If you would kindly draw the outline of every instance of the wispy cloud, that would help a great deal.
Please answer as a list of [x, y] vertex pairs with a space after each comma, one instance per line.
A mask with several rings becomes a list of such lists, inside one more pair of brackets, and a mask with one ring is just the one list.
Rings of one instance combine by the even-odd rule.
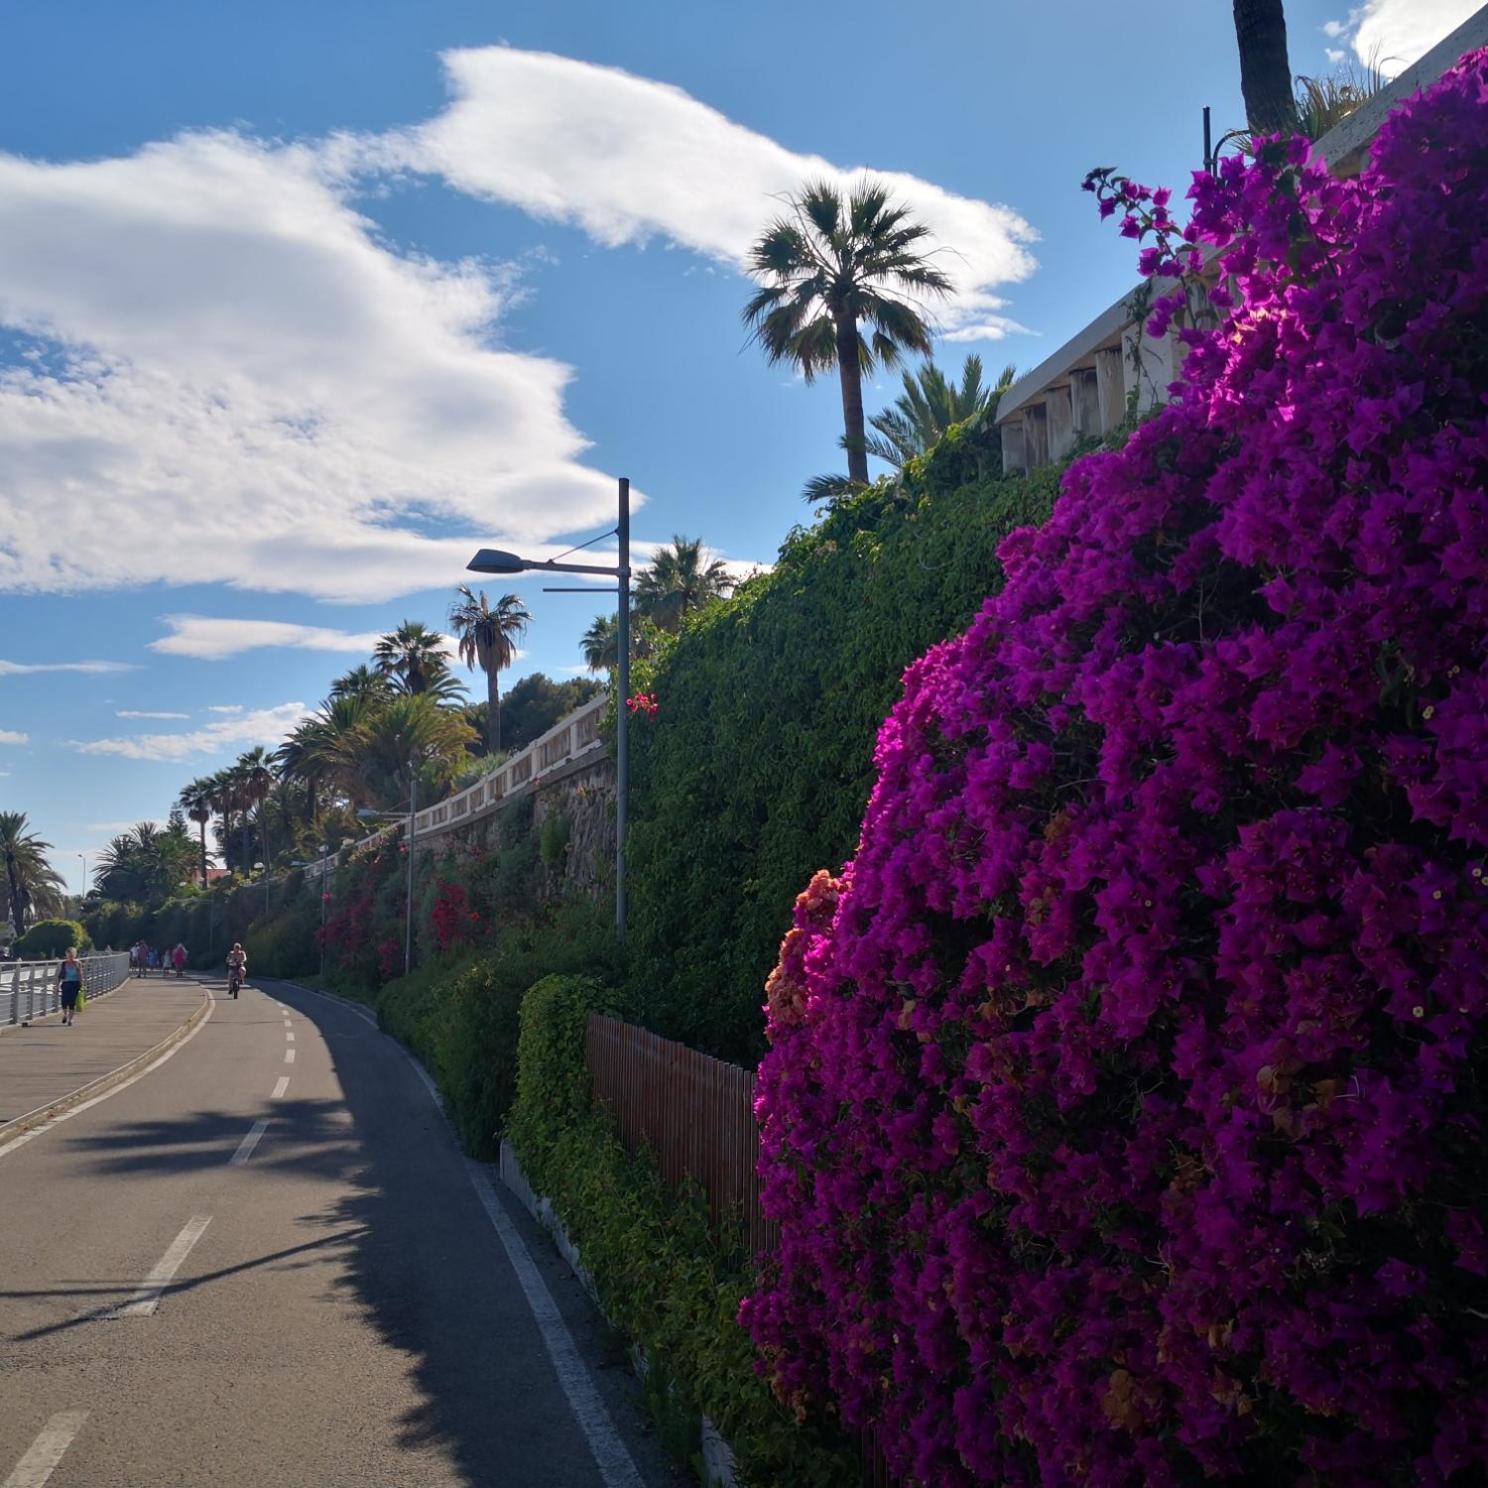
[[89, 741], [69, 741], [69, 747], [87, 755], [106, 755], [147, 761], [177, 761], [200, 755], [209, 755], [252, 744], [276, 744], [309, 712], [303, 703], [290, 702], [273, 707], [249, 710], [193, 730], [176, 733], [159, 733], [107, 738]]
[[239, 704], [231, 705], [208, 705], [205, 711], [210, 713], [222, 715], [235, 715], [244, 712], [244, 706]]
[[161, 653], [216, 660], [263, 648], [289, 648], [333, 652], [370, 653], [379, 638], [378, 633], [353, 633], [338, 629], [267, 620], [207, 617], [187, 614], [162, 617], [171, 632], [150, 644], [150, 649]]
[[22, 745], [28, 743], [29, 737], [27, 733], [6, 729], [0, 729], [0, 745]]
[[[872, 164], [840, 166], [820, 156], [794, 152], [669, 84], [562, 56], [497, 46], [443, 53], [453, 100], [437, 117], [420, 127], [342, 146], [349, 159], [439, 173], [461, 191], [518, 206], [536, 217], [575, 223], [601, 244], [612, 247], [661, 238], [740, 268], [752, 241], [781, 206], [780, 198], [811, 178], [848, 184]], [[872, 171], [930, 227], [946, 250], [942, 266], [957, 286], [941, 312], [948, 332], [994, 339], [1015, 328], [998, 288], [1027, 278], [1035, 265], [1029, 246], [1038, 236], [1030, 224], [1010, 206], [964, 197], [901, 171]]]
[[[135, 669], [131, 664], [113, 661], [93, 660], [69, 662], [21, 663], [0, 659], [0, 676], [25, 675], [64, 672], [94, 674], [128, 671]], [[0, 370], [0, 389], [3, 389], [3, 370]]]
[[116, 710], [115, 716], [124, 719], [181, 720], [189, 719], [190, 715], [186, 713], [165, 711], [133, 710]]

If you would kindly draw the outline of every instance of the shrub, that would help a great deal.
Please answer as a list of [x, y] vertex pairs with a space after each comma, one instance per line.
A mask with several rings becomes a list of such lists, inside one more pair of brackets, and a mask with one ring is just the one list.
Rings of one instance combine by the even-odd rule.
[[572, 830], [572, 820], [566, 812], [554, 811], [544, 818], [539, 834], [539, 853], [544, 869], [550, 874], [560, 873], [565, 863]]
[[41, 959], [61, 957], [69, 947], [74, 947], [81, 953], [91, 949], [93, 944], [82, 924], [70, 919], [57, 918], [37, 921], [16, 942], [16, 954], [23, 959]]
[[769, 990], [772, 1050], [760, 1074], [767, 1206], [784, 1227], [777, 1267], [744, 1311], [785, 1399], [836, 1398], [847, 1421], [878, 1423], [894, 1467], [933, 1484], [1467, 1484], [1488, 1471], [1488, 1158], [1483, 1141], [1487, 982], [1488, 643], [1488, 267], [1480, 231], [1488, 201], [1488, 54], [1480, 52], [1390, 119], [1357, 183], [1337, 183], [1283, 145], [1196, 182], [1192, 238], [1220, 243], [1241, 304], [1215, 332], [1187, 331], [1186, 384], [1125, 449], [1076, 464], [1048, 524], [1003, 544], [1008, 581], [967, 633], [917, 662], [879, 738], [876, 782], [854, 862], [804, 894]]
[[1058, 483], [1053, 470], [1003, 481], [987, 472], [1000, 464], [995, 431], [964, 424], [953, 430], [897, 484], [886, 481], [837, 505], [813, 530], [793, 533], [772, 572], [746, 581], [732, 600], [702, 610], [656, 661], [638, 664], [636, 688], [658, 695], [659, 713], [633, 724], [628, 852], [633, 968], [627, 992], [639, 1018], [657, 1031], [727, 1059], [753, 1065], [764, 1048], [759, 988], [788, 922], [788, 905], [810, 871], [851, 851], [870, 784], [874, 733], [896, 694], [903, 668], [929, 645], [965, 627], [1000, 576], [996, 545], [1014, 527], [1044, 518]]
[[668, 1193], [651, 1160], [628, 1157], [606, 1113], [594, 1102], [582, 1050], [590, 1010], [613, 1010], [615, 998], [591, 978], [549, 976], [531, 988], [522, 1004], [518, 1091], [510, 1135], [530, 1182], [550, 1199], [592, 1276], [609, 1320], [643, 1349], [672, 1414], [679, 1402], [694, 1423], [703, 1413], [712, 1418], [736, 1450], [745, 1484], [827, 1488], [854, 1483], [853, 1458], [833, 1436], [797, 1422], [776, 1402], [753, 1368], [753, 1349], [735, 1317], [750, 1276], [738, 1238], [713, 1233], [700, 1195]]
[[[293, 977], [317, 971], [320, 960], [319, 944], [320, 911], [317, 903], [303, 892], [291, 897], [286, 894], [286, 900], [270, 917], [255, 921], [244, 931], [242, 939], [252, 971], [257, 975], [272, 977]], [[262, 889], [255, 891], [261, 901]]]

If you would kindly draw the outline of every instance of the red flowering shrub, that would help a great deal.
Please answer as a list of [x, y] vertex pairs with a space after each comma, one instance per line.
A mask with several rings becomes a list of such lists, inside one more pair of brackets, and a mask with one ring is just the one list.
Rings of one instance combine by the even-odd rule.
[[849, 1424], [875, 1423], [894, 1468], [927, 1484], [1482, 1484], [1488, 1471], [1488, 1132], [1488, 891], [1488, 497], [1488, 54], [1476, 54], [1390, 120], [1361, 179], [1338, 183], [1285, 145], [1196, 181], [1187, 244], [1220, 244], [1234, 304], [1215, 331], [1189, 331], [1184, 385], [1123, 449], [1073, 466], [1049, 523], [1005, 543], [1006, 586], [967, 632], [916, 662], [877, 744], [878, 778], [853, 864], [807, 890], [768, 993], [772, 1048], [759, 1075], [767, 1210], [782, 1222], [782, 1245], [744, 1311], [778, 1391], [791, 1402], [834, 1400]]
[[442, 879], [437, 882], [431, 921], [439, 954], [445, 955], [456, 949], [472, 944], [477, 939], [482, 918], [472, 905], [469, 894], [464, 885], [456, 881]]

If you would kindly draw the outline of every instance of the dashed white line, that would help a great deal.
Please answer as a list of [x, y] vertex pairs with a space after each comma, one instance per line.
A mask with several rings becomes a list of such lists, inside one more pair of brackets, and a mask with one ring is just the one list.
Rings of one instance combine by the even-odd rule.
[[291, 1047], [286, 1049], [285, 1054], [285, 1063], [293, 1063], [295, 1060], [295, 1049]]
[[295, 1039], [295, 1035], [293, 1031], [286, 1031], [286, 1040], [293, 1043]]
[[0, 1488], [43, 1488], [80, 1429], [88, 1414], [86, 1410], [70, 1410], [53, 1414], [30, 1448]]
[[230, 1161], [230, 1165], [242, 1166], [247, 1163], [269, 1124], [267, 1119], [259, 1119], [241, 1141]]
[[286, 1075], [279, 1078], [273, 1091], [271, 1099], [278, 1099], [283, 1097], [287, 1091], [289, 1084], [289, 1077]]
[[211, 1222], [211, 1217], [199, 1215], [191, 1218], [129, 1302], [122, 1304], [110, 1315], [118, 1318], [150, 1315], [154, 1312], [163, 1292]]

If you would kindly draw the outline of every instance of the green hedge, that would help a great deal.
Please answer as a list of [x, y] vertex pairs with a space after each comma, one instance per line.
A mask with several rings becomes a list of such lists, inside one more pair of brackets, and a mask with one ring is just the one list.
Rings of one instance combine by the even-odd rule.
[[613, 926], [608, 909], [575, 902], [502, 930], [493, 948], [429, 963], [385, 985], [374, 1001], [382, 1027], [413, 1050], [435, 1077], [463, 1146], [475, 1156], [489, 1158], [496, 1153], [516, 1091], [519, 1011], [526, 989], [548, 973], [616, 975], [617, 967]]
[[659, 712], [632, 725], [631, 820], [628, 851], [632, 948], [629, 994], [638, 1017], [659, 1032], [728, 1059], [752, 1065], [763, 1051], [762, 987], [790, 921], [791, 905], [815, 869], [850, 857], [867, 797], [876, 732], [899, 692], [902, 670], [931, 645], [962, 630], [1002, 578], [995, 550], [1009, 530], [1044, 519], [1059, 485], [1057, 468], [1014, 479], [992, 477], [996, 434], [963, 424], [907, 469], [901, 486], [885, 481], [838, 505], [816, 526], [788, 538], [774, 571], [744, 583], [734, 600], [702, 610], [658, 660], [638, 667], [638, 686], [657, 693]]
[[[593, 1101], [583, 1054], [585, 1027], [590, 1010], [611, 1010], [615, 999], [591, 978], [550, 976], [533, 986], [522, 1002], [517, 1096], [509, 1127], [509, 1136], [534, 1187], [549, 1198], [595, 1281], [603, 1308], [614, 1326], [645, 1351], [655, 1377], [671, 1388], [652, 1394], [673, 1413], [679, 1405], [694, 1427], [702, 1414], [709, 1415], [737, 1453], [742, 1480], [759, 1488], [789, 1483], [794, 1488], [846, 1488], [857, 1481], [854, 1455], [840, 1437], [813, 1424], [799, 1424], [780, 1406], [756, 1369], [752, 1343], [737, 1322], [738, 1306], [753, 1282], [742, 1247], [713, 1233], [700, 1195], [669, 1193], [651, 1161], [627, 1156], [606, 1113]], [[686, 1445], [697, 1467], [695, 1439]]]
[[16, 954], [23, 959], [61, 958], [69, 947], [75, 947], [80, 954], [92, 949], [92, 942], [82, 924], [75, 920], [57, 918], [41, 920], [31, 926], [19, 939], [16, 945]]

